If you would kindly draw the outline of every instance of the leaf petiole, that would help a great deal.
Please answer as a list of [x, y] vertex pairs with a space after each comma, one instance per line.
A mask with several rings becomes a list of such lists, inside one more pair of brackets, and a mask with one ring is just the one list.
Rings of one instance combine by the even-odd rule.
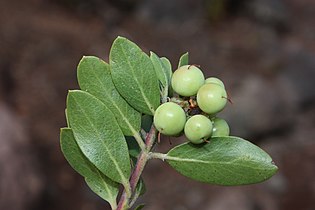
[[145, 150], [146, 146], [143, 140], [143, 134], [141, 130], [141, 135], [135, 131], [133, 132], [133, 136], [137, 142], [141, 150]]
[[149, 155], [149, 159], [162, 159], [160, 160], [165, 161], [166, 158], [167, 160], [167, 154], [155, 152], [150, 152]]

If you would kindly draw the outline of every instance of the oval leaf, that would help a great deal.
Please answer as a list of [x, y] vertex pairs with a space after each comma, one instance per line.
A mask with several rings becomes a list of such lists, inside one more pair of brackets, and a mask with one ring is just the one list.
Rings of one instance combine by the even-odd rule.
[[125, 135], [130, 136], [134, 135], [139, 132], [140, 128], [141, 120], [141, 114], [128, 104], [117, 91], [112, 81], [109, 65], [102, 60], [96, 57], [92, 56], [83, 57], [78, 66], [78, 81], [81, 89], [90, 93], [102, 101], [112, 112], [115, 116], [118, 123], [124, 134]]
[[82, 176], [86, 177], [90, 177], [94, 176], [97, 170], [97, 169], [84, 155], [77, 144], [73, 135], [72, 129], [68, 128], [62, 128], [60, 132], [60, 141], [61, 149], [66, 159], [75, 171], [79, 173]]
[[165, 70], [164, 69], [164, 65], [160, 59], [154, 52], [150, 52], [150, 58], [153, 64], [155, 71], [156, 74], [158, 79], [163, 87], [163, 88], [168, 87], [169, 82], [168, 77]]
[[[173, 96], [173, 92], [171, 84], [171, 80], [173, 72], [172, 71], [172, 66], [170, 62], [166, 57], [161, 57], [163, 58], [160, 58], [163, 64], [163, 68], [165, 72], [168, 76], [168, 91], [167, 96], [171, 97]], [[165, 100], [164, 102], [166, 102]]]
[[161, 59], [160, 57], [161, 63], [162, 61], [164, 71], [167, 76], [168, 80], [168, 85], [172, 84], [171, 83], [172, 71], [172, 67], [170, 62], [166, 57], [162, 57]]
[[84, 155], [77, 144], [74, 137], [71, 128], [62, 128], [60, 134], [60, 139], [61, 149], [65, 157], [69, 163], [73, 168], [76, 171], [81, 175], [85, 177], [89, 186], [94, 192], [105, 200], [109, 202], [112, 207], [116, 207], [116, 199], [118, 195], [119, 189], [119, 185], [111, 180], [100, 172]]
[[271, 157], [261, 149], [255, 145], [247, 141], [237, 137], [213, 137], [208, 144], [196, 145], [189, 143], [182, 144], [174, 148], [168, 152], [165, 158], [170, 165], [181, 174], [195, 180], [212, 184], [223, 185], [243, 185], [261, 182], [269, 178], [277, 172], [277, 166], [273, 164]]
[[160, 99], [159, 86], [157, 77], [155, 73], [154, 67], [149, 57], [135, 44], [127, 39], [122, 37], [118, 37], [114, 42], [111, 48], [110, 55], [110, 65], [112, 78], [115, 85], [120, 94], [124, 97], [126, 101], [134, 107], [137, 111], [147, 114], [154, 115], [155, 110], [160, 104]]
[[116, 200], [119, 192], [119, 188], [117, 183], [111, 182], [115, 184], [113, 185], [108, 184], [108, 180], [112, 181], [111, 180], [100, 172], [99, 170], [98, 172], [98, 176], [93, 177], [86, 177], [85, 180], [90, 189], [99, 196], [110, 203], [112, 209], [116, 209], [117, 208], [117, 204]]
[[181, 56], [179, 61], [178, 68], [182, 66], [190, 64], [189, 63], [189, 53], [187, 52]]
[[101, 172], [113, 180], [127, 186], [130, 173], [130, 163], [127, 145], [123, 134], [114, 116], [108, 108], [99, 100], [87, 92], [77, 90], [75, 91], [69, 91], [67, 99], [67, 111], [70, 124], [74, 134], [74, 136], [82, 152]]

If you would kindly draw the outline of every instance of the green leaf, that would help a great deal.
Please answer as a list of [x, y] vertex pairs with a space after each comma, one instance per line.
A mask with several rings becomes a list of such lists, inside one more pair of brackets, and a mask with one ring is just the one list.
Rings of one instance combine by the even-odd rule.
[[141, 204], [137, 206], [134, 210], [142, 210], [145, 206], [145, 204]]
[[165, 70], [163, 69], [165, 68], [164, 65], [160, 59], [154, 52], [150, 52], [150, 58], [153, 64], [157, 77], [162, 85], [163, 88], [167, 88], [169, 84], [169, 80], [168, 76], [169, 76]]
[[187, 52], [181, 56], [179, 61], [178, 68], [182, 66], [190, 64], [189, 63], [189, 53]]
[[134, 107], [137, 111], [147, 114], [154, 115], [155, 110], [160, 104], [160, 99], [159, 86], [158, 79], [155, 73], [154, 67], [149, 57], [135, 44], [127, 39], [122, 37], [118, 37], [114, 42], [111, 48], [110, 55], [110, 65], [112, 78], [115, 85], [120, 94], [124, 97], [126, 101]]
[[161, 63], [162, 61], [164, 71], [167, 76], [168, 80], [168, 84], [170, 85], [171, 83], [172, 71], [172, 67], [170, 62], [166, 57], [162, 57], [161, 59], [160, 57]]
[[70, 127], [70, 126], [67, 114], [67, 109], [65, 109], [65, 115], [67, 126]]
[[88, 184], [93, 191], [105, 200], [109, 202], [112, 206], [116, 206], [116, 200], [119, 190], [119, 185], [111, 180], [100, 172], [84, 155], [80, 149], [74, 138], [72, 130], [69, 128], [62, 128], [60, 134], [60, 139], [61, 149], [65, 157], [69, 163], [73, 168], [76, 171], [86, 179]]
[[182, 144], [170, 150], [167, 154], [165, 158], [170, 165], [181, 174], [195, 180], [212, 184], [225, 185], [243, 185], [261, 182], [269, 178], [276, 173], [277, 167], [272, 161], [271, 157], [261, 149], [255, 145], [247, 141], [237, 137], [213, 137], [208, 144], [196, 145], [189, 143]]
[[169, 83], [168, 90], [168, 95], [166, 96], [172, 97], [173, 95], [173, 90], [171, 84], [171, 80], [173, 72], [172, 71], [172, 66], [170, 62], [167, 58], [163, 57], [161, 58], [160, 58], [163, 64], [164, 68], [164, 70], [168, 76], [168, 85]]
[[112, 81], [109, 65], [102, 60], [96, 57], [92, 56], [84, 56], [81, 60], [78, 66], [78, 81], [81, 89], [90, 93], [102, 101], [112, 112], [115, 116], [118, 123], [124, 134], [128, 136], [134, 135], [139, 132], [140, 128], [141, 118], [141, 114], [128, 104], [117, 91]]
[[145, 183], [144, 182], [142, 178], [140, 178], [138, 183], [136, 187], [135, 193], [139, 196], [143, 195], [146, 191]]
[[73, 135], [72, 129], [68, 128], [62, 128], [60, 132], [60, 141], [61, 149], [66, 159], [75, 171], [76, 171], [81, 175], [85, 177], [90, 177], [94, 176], [97, 170], [97, 169], [84, 155], [77, 144]]
[[150, 130], [153, 123], [153, 117], [150, 115], [143, 115], [141, 119], [141, 126], [144, 131], [148, 133]]
[[[117, 204], [116, 201], [119, 191], [119, 186], [118, 184], [113, 182], [99, 171], [98, 172], [98, 176], [93, 177], [86, 177], [85, 180], [90, 189], [99, 196], [110, 203], [112, 209], [116, 209], [117, 208]], [[111, 181], [111, 184], [108, 183], [110, 183]]]
[[[139, 197], [143, 195], [146, 191], [145, 185], [143, 180], [140, 176], [140, 178], [138, 182], [134, 193], [131, 201], [130, 202], [130, 206], [133, 206], [136, 201], [137, 201]], [[135, 208], [136, 209], [138, 209], [139, 207], [139, 206]], [[139, 208], [142, 209], [143, 207]]]
[[130, 174], [130, 162], [127, 145], [123, 134], [114, 116], [108, 108], [99, 100], [97, 98], [86, 92], [78, 90], [70, 91], [69, 92], [67, 100], [67, 111], [70, 124], [74, 134], [74, 136], [82, 152], [102, 173], [118, 183], [121, 183], [125, 186], [129, 185], [128, 181]]
[[[137, 160], [137, 158], [141, 151], [141, 149], [139, 145], [134, 137], [126, 136], [126, 140], [128, 147], [130, 157], [131, 156], [134, 163], [135, 164]], [[153, 116], [149, 115], [143, 115], [141, 119], [141, 126], [144, 131], [148, 133], [150, 131], [153, 121]]]
[[126, 141], [128, 146], [129, 154], [131, 157], [136, 158], [137, 158], [139, 154], [141, 151], [141, 150], [134, 137], [126, 136]]

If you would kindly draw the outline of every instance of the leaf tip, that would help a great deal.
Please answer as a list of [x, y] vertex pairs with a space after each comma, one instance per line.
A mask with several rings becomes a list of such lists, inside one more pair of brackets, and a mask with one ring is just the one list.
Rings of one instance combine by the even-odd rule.
[[75, 90], [68, 90], [68, 97], [77, 91]]
[[63, 127], [61, 128], [60, 129], [60, 133], [61, 133], [67, 128]]
[[277, 165], [276, 165], [272, 160], [269, 164], [268, 168], [265, 169], [264, 174], [265, 174], [263, 179], [260, 181], [264, 181], [269, 179], [275, 175], [278, 171], [279, 169]]
[[274, 161], [271, 161], [271, 166], [273, 174], [275, 174], [279, 169], [277, 165], [276, 165]]
[[157, 54], [152, 51], [150, 51], [150, 57], [157, 56]]
[[68, 90], [67, 99], [66, 98], [67, 104], [66, 102], [68, 108], [69, 102], [69, 101], [73, 99], [73, 97], [76, 97], [74, 96], [78, 94], [76, 93], [80, 93], [84, 91], [78, 90]]
[[117, 36], [116, 40], [119, 39], [125, 39], [125, 37], [121, 36]]
[[114, 44], [115, 43], [128, 40], [128, 39], [122, 36], [117, 36], [117, 37], [113, 42], [113, 46]]

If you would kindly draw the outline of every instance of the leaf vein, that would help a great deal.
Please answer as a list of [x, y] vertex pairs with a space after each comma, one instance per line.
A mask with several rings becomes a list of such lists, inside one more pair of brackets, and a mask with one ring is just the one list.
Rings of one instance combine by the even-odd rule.
[[75, 97], [74, 96], [74, 100], [78, 107], [80, 109], [87, 121], [91, 126], [90, 126], [93, 130], [94, 132], [97, 136], [99, 140], [102, 144], [106, 152], [111, 160], [114, 164], [116, 168], [116, 169], [124, 183], [128, 182], [128, 180], [124, 175], [121, 170], [118, 164], [115, 159], [110, 152], [110, 151], [105, 143], [102, 139], [101, 135], [100, 134], [95, 127], [94, 123], [91, 121], [84, 109], [82, 109], [81, 105], [77, 101]]

